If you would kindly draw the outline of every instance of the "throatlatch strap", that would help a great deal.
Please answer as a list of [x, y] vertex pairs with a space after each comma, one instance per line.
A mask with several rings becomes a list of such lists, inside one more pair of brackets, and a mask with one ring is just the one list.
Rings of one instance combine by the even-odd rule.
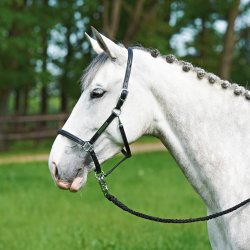
[[[128, 141], [126, 135], [123, 125], [121, 122], [119, 117], [118, 116], [119, 122], [119, 127], [121, 135], [123, 140], [124, 146], [126, 150], [126, 152], [123, 148], [122, 152], [126, 157], [127, 155], [127, 159], [128, 158], [132, 156]], [[124, 150], [124, 154], [123, 152]]]
[[125, 149], [123, 147], [121, 151], [121, 153], [125, 156], [122, 159], [109, 170], [104, 174], [104, 177], [106, 177], [110, 174], [124, 161], [132, 156], [128, 141], [127, 140], [126, 134], [124, 130], [123, 124], [121, 122], [119, 117], [118, 116], [119, 124], [119, 128], [123, 141]]
[[114, 119], [115, 117], [116, 119], [116, 114], [115, 114], [112, 112], [111, 114], [101, 126], [92, 137], [90, 140], [90, 143], [93, 144], [94, 144], [94, 143], [106, 129]]

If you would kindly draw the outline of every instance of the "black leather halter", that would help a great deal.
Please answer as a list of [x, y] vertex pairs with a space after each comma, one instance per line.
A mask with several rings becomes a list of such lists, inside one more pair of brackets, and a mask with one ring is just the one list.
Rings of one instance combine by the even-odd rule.
[[89, 141], [84, 141], [78, 137], [65, 130], [61, 129], [58, 130], [58, 134], [62, 135], [73, 141], [81, 146], [82, 150], [89, 153], [93, 161], [95, 166], [95, 171], [97, 175], [103, 173], [98, 159], [94, 150], [94, 144], [100, 136], [107, 128], [112, 122], [116, 118], [118, 118], [119, 125], [119, 129], [124, 143], [124, 147], [121, 151], [124, 156], [124, 158], [120, 161], [110, 170], [104, 175], [106, 176], [109, 174], [119, 165], [127, 158], [131, 157], [131, 152], [124, 128], [122, 123], [119, 117], [121, 112], [121, 108], [126, 100], [128, 93], [128, 84], [130, 76], [133, 58], [133, 52], [132, 48], [128, 48], [128, 54], [127, 65], [121, 93], [116, 105], [113, 109], [110, 115], [106, 120], [96, 132]]

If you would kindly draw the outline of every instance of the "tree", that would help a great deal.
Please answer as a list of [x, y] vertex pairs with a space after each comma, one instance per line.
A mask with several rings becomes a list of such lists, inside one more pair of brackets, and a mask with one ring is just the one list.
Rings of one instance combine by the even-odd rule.
[[224, 37], [224, 43], [223, 50], [221, 58], [219, 73], [220, 76], [224, 79], [229, 79], [232, 63], [234, 48], [236, 40], [235, 31], [235, 22], [239, 12], [240, 2], [240, 0], [234, 0], [229, 7], [227, 15], [227, 28]]
[[[60, 112], [68, 112], [71, 107], [70, 101], [72, 98], [79, 97], [79, 80], [85, 65], [90, 61], [90, 55], [89, 50], [86, 46], [86, 39], [84, 36], [85, 26], [88, 21], [89, 10], [89, 6], [85, 6], [82, 1], [76, 1], [73, 3], [65, 0], [57, 3], [56, 7], [58, 12], [60, 16], [60, 22], [54, 27], [54, 31], [60, 34], [60, 37], [56, 36], [52, 37], [51, 42], [55, 44], [65, 53], [64, 57], [53, 58], [52, 62], [60, 69], [60, 73], [56, 79], [60, 92]], [[74, 87], [75, 84], [78, 88]]]
[[[56, 96], [60, 92], [60, 112], [67, 112], [71, 109], [72, 103], [79, 95], [78, 82], [83, 70], [89, 62], [92, 56], [89, 46], [84, 36], [85, 31], [90, 32], [90, 24], [112, 39], [123, 42], [126, 46], [140, 43], [147, 47], [156, 47], [163, 53], [173, 53], [178, 55], [179, 49], [174, 43], [175, 37], [184, 33], [192, 37], [184, 45], [182, 51], [183, 58], [212, 72], [218, 73], [224, 78], [229, 78], [231, 72], [232, 79], [238, 79], [248, 75], [249, 54], [243, 52], [249, 50], [249, 28], [245, 26], [234, 28], [236, 18], [246, 16], [250, 8], [249, 3], [241, 7], [240, 0], [189, 0], [185, 1], [141, 0], [136, 1], [130, 0], [76, 0], [72, 1], [64, 0], [1, 0], [0, 5], [0, 101], [0, 115], [7, 114], [10, 96], [15, 96], [14, 100], [16, 113], [28, 113], [30, 109], [29, 100], [30, 93], [40, 92], [40, 103], [39, 112], [44, 114], [49, 112], [48, 100], [52, 94], [52, 87]], [[218, 22], [228, 23], [226, 33], [220, 31], [217, 27]], [[237, 75], [235, 70], [240, 66], [244, 74]], [[57, 49], [60, 53], [51, 53], [52, 47]], [[234, 63], [237, 58], [238, 64]]]
[[[122, 41], [126, 45], [133, 44], [137, 36], [143, 41], [146, 46], [150, 44], [148, 37], [153, 38], [157, 33], [159, 41], [161, 36], [167, 38], [167, 35], [164, 36], [168, 30], [169, 25], [171, 9], [171, 5], [170, 1], [153, 1], [149, 0], [129, 1], [109, 1], [103, 0], [102, 18], [103, 24], [103, 29], [106, 35], [112, 39], [118, 39]], [[147, 33], [151, 33], [150, 37]], [[166, 38], [164, 42], [166, 44]], [[153, 43], [157, 40], [155, 39]]]
[[17, 112], [26, 113], [28, 104], [27, 102], [28, 90], [35, 82], [36, 75], [34, 70], [38, 47], [37, 38], [36, 34], [33, 29], [36, 19], [33, 15], [31, 10], [31, 6], [28, 1], [24, 0], [22, 1], [1, 1], [0, 5], [1, 13], [0, 17], [1, 19], [1, 30], [0, 37], [1, 41], [0, 46], [0, 55], [1, 59], [0, 66], [0, 90], [1, 95], [0, 102], [0, 115], [6, 114], [8, 111], [8, 101], [11, 91], [15, 90], [16, 96], [16, 105]]

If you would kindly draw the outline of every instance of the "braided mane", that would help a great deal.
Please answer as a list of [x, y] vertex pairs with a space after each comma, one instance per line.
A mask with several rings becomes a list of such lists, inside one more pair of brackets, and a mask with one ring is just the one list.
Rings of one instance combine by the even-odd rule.
[[155, 58], [159, 56], [163, 58], [168, 63], [172, 64], [176, 64], [182, 67], [183, 72], [190, 72], [188, 71], [194, 72], [197, 74], [197, 78], [199, 79], [203, 79], [203, 78], [207, 79], [210, 84], [214, 84], [216, 83], [220, 85], [224, 89], [228, 89], [233, 90], [234, 94], [240, 96], [245, 96], [246, 100], [250, 100], [250, 91], [246, 89], [246, 88], [235, 83], [231, 83], [227, 80], [223, 80], [219, 77], [212, 73], [207, 72], [203, 69], [198, 67], [193, 66], [191, 63], [181, 60], [178, 60], [175, 56], [171, 54], [164, 56], [160, 54], [159, 50], [150, 48], [146, 48], [139, 46], [133, 47], [136, 49], [142, 50], [151, 54], [151, 56]]

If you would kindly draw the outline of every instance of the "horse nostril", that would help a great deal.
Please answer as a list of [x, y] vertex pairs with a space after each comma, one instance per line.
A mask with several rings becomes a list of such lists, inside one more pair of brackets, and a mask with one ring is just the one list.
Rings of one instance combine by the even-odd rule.
[[69, 189], [70, 187], [70, 183], [66, 182], [67, 181], [60, 180], [60, 178], [58, 168], [55, 162], [52, 162], [53, 166], [53, 175], [57, 186], [62, 189]]
[[53, 173], [56, 180], [60, 179], [59, 176], [59, 174], [57, 166], [55, 162], [53, 162]]

